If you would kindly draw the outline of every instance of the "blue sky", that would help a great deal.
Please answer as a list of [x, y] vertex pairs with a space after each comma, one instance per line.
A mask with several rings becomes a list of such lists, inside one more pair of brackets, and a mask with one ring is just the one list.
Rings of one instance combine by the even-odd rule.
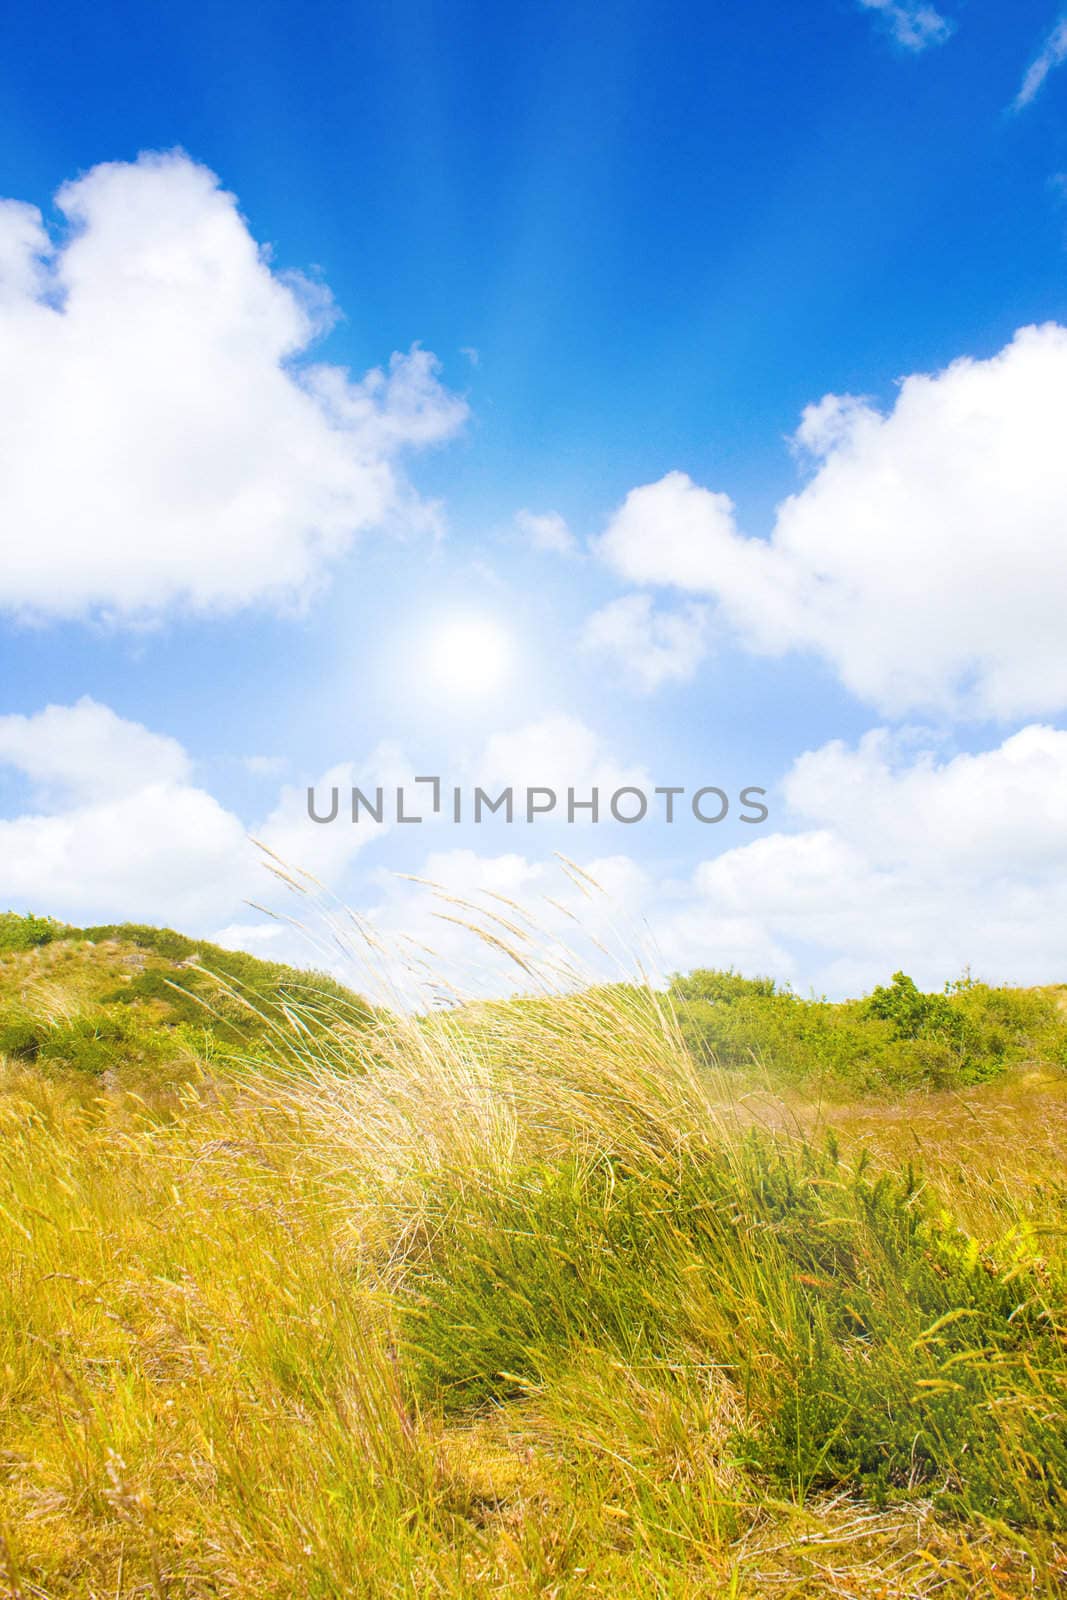
[[[655, 782], [765, 784], [775, 798], [765, 834], [699, 829], [394, 830], [359, 851], [337, 844], [330, 887], [386, 927], [422, 926], [382, 871], [420, 872], [429, 853], [456, 886], [546, 889], [550, 851], [616, 863], [605, 875], [675, 963], [764, 964], [796, 982], [845, 991], [906, 960], [932, 982], [971, 959], [995, 977], [1051, 977], [1057, 952], [1029, 933], [1043, 888], [1011, 842], [1019, 792], [1048, 791], [1040, 837], [1059, 840], [1063, 709], [1048, 608], [1063, 586], [1059, 467], [1040, 430], [1060, 402], [1061, 347], [1051, 338], [988, 374], [977, 401], [961, 376], [902, 411], [902, 378], [996, 360], [1021, 327], [1067, 324], [1067, 76], [1055, 2], [813, 0], [805, 5], [240, 5], [152, 12], [126, 4], [9, 18], [0, 70], [0, 195], [41, 211], [58, 283], [69, 232], [53, 197], [104, 162], [122, 164], [115, 184], [82, 190], [93, 290], [80, 333], [54, 293], [69, 356], [28, 325], [6, 344], [10, 386], [34, 394], [34, 482], [62, 485], [43, 508], [0, 452], [0, 512], [11, 581], [0, 580], [0, 849], [0, 898], [82, 920], [131, 914], [158, 887], [158, 917], [265, 947], [237, 892], [172, 894], [168, 885], [220, 878], [180, 825], [164, 848], [155, 823], [124, 812], [130, 862], [79, 878], [79, 853], [98, 854], [120, 794], [41, 756], [42, 741], [109, 740], [103, 723], [41, 724], [45, 707], [94, 706], [186, 752], [167, 780], [216, 807], [219, 847], [266, 820], [299, 851], [291, 794], [342, 764], [479, 774], [494, 738], [558, 747], [576, 774], [640, 770]], [[252, 239], [279, 294], [294, 271], [330, 292], [335, 317], [272, 365], [278, 383], [303, 384], [313, 362], [359, 376], [418, 344], [437, 358], [428, 449], [405, 416], [350, 448], [402, 485], [387, 516], [359, 510], [284, 593], [254, 577], [195, 596], [176, 552], [216, 480], [210, 450], [239, 463], [234, 431], [256, 363], [233, 362], [234, 332], [204, 299], [220, 381], [168, 368], [177, 311], [162, 289], [129, 319], [120, 287], [139, 238], [170, 205], [168, 186], [202, 168], [234, 197], [227, 261]], [[454, 619], [476, 616], [506, 635], [511, 669], [478, 694], [442, 692], [431, 642]], [[801, 788], [836, 740], [852, 761], [839, 781], [913, 822], [892, 848], [838, 819], [826, 755], [817, 799]], [[972, 857], [931, 868], [921, 835], [923, 810], [972, 820]], [[322, 505], [302, 478], [292, 493], [289, 553], [307, 554], [321, 535]], [[826, 395], [866, 397], [867, 411], [831, 417], [806, 455], [792, 442], [803, 413]], [[91, 441], [96, 382], [115, 421], [100, 501]], [[245, 261], [231, 314], [253, 341], [259, 280]], [[884, 954], [856, 933], [865, 898], [885, 893]], [[521, 512], [561, 517], [567, 549], [541, 550]], [[232, 482], [215, 505], [207, 564], [224, 559]], [[180, 152], [131, 198], [141, 152]], [[253, 450], [240, 495], [277, 494]], [[624, 525], [618, 511], [634, 489], [668, 483]], [[996, 460], [995, 490], [967, 499], [984, 459]], [[805, 496], [794, 536], [775, 510], [788, 495]], [[138, 601], [120, 594], [119, 566], [145, 574]], [[282, 391], [263, 427], [290, 439]], [[824, 904], [807, 889], [826, 844]], [[671, 496], [669, 473], [685, 473], [697, 498]], [[203, 186], [187, 199], [196, 216], [215, 214]], [[898, 554], [916, 581], [880, 578]], [[981, 601], [1001, 642], [987, 658]], [[691, 502], [693, 550], [676, 547]], [[885, 728], [884, 760], [862, 741]], [[190, 418], [205, 437], [182, 454]], [[153, 579], [164, 546], [172, 580]], [[974, 498], [989, 514], [974, 534]]]

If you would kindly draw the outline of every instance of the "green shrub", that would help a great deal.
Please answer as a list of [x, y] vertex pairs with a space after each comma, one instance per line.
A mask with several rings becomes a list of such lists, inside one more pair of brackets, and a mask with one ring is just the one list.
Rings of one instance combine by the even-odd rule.
[[1058, 1006], [1050, 990], [994, 987], [978, 982], [969, 981], [957, 986], [951, 986], [952, 1002], [988, 1042], [987, 1048], [998, 1053], [1005, 1064], [1024, 1061], [1043, 1061], [1067, 1068], [1067, 1015]]
[[866, 1014], [856, 1005], [803, 1000], [789, 992], [771, 994], [739, 993], [728, 1001], [680, 1000], [677, 1008], [684, 1038], [696, 1059], [728, 1070], [768, 1075], [787, 1084], [810, 1085], [850, 1095], [884, 1091], [888, 1088], [934, 1087], [956, 1075], [956, 1058], [929, 1040], [930, 1048], [902, 1048], [891, 1023]]
[[40, 1051], [42, 1037], [45, 1030], [28, 1017], [15, 1015], [0, 1018], [0, 1055], [5, 1055], [15, 1060], [28, 1061], [36, 1060]]
[[62, 932], [62, 925], [49, 918], [36, 916], [30, 913], [20, 915], [12, 911], [0, 913], [0, 952], [23, 951], [48, 943]]
[[301, 1028], [312, 1035], [325, 1031], [341, 1019], [350, 1026], [365, 1028], [373, 1019], [373, 1009], [324, 975], [299, 973], [293, 969], [257, 962], [255, 958], [233, 959], [231, 952], [219, 952], [209, 946], [198, 951], [205, 968], [150, 967], [101, 997], [104, 1005], [134, 1006], [147, 1003], [162, 1009], [161, 1026], [173, 1026], [180, 1023], [210, 1029], [221, 1043], [244, 1046], [276, 1033], [283, 1037], [291, 1028], [289, 1016], [298, 1012]]
[[732, 969], [698, 969], [686, 975], [675, 975], [671, 985], [672, 993], [683, 1002], [704, 1002], [717, 1005], [730, 1004], [749, 998], [769, 998], [779, 992], [774, 979], [767, 977], [746, 978]]
[[765, 1074], [786, 1084], [819, 1087], [820, 1092], [850, 1095], [957, 1087], [990, 1079], [1011, 1064], [1035, 1058], [1067, 1066], [1067, 1020], [1044, 991], [997, 989], [967, 979], [942, 993], [924, 993], [902, 972], [863, 1000], [832, 1003], [777, 990], [770, 979], [745, 979], [734, 973], [698, 972], [671, 980], [670, 991], [685, 1039], [696, 1060], [734, 1071]]
[[742, 1389], [756, 1425], [737, 1435], [737, 1450], [750, 1465], [797, 1493], [814, 1488], [859, 1492], [878, 1502], [922, 1492], [966, 1504], [986, 1516], [1052, 1526], [1067, 1507], [1067, 1415], [1049, 1396], [1048, 1376], [1057, 1360], [1063, 1289], [1025, 1249], [983, 1249], [927, 1202], [913, 1173], [872, 1175], [863, 1162], [845, 1168], [834, 1149], [790, 1148], [753, 1135], [738, 1150], [706, 1153], [674, 1171], [633, 1172], [611, 1163], [525, 1169], [499, 1189], [443, 1190], [423, 1258], [409, 1280], [405, 1326], [416, 1386], [448, 1410], [481, 1407], [551, 1383], [592, 1348], [638, 1370], [723, 1370]]
[[74, 1018], [48, 1021], [14, 1009], [0, 1015], [0, 1054], [21, 1062], [32, 1062], [42, 1070], [76, 1073], [95, 1078], [109, 1070], [131, 1084], [161, 1075], [172, 1082], [177, 1062], [192, 1062], [212, 1053], [214, 1041], [208, 1032], [183, 1023], [162, 1027], [153, 1019], [142, 1018], [131, 1012], [97, 1008]]
[[9, 912], [0, 914], [0, 950], [25, 950], [55, 940], [131, 945], [160, 961], [102, 997], [102, 1004], [130, 1004], [140, 1001], [159, 1001], [169, 1009], [168, 1021], [211, 1024], [213, 1012], [219, 1013], [234, 1040], [263, 1032], [283, 1021], [285, 1008], [295, 1006], [312, 1032], [341, 1015], [347, 1025], [368, 1025], [376, 1012], [365, 1001], [325, 972], [306, 971], [187, 937], [171, 929], [128, 923], [71, 927], [49, 919]]
[[[172, 930], [136, 924], [112, 924], [78, 928], [10, 913], [0, 918], [0, 949], [24, 951], [36, 944], [60, 941], [70, 956], [56, 965], [57, 978], [79, 975], [75, 999], [82, 1012], [74, 1021], [35, 1019], [23, 1005], [0, 1015], [0, 1054], [53, 1071], [81, 1073], [92, 1078], [110, 1070], [128, 1083], [173, 1081], [184, 1074], [195, 1058], [215, 1060], [283, 1055], [294, 1064], [302, 1041], [318, 1040], [318, 1047], [338, 1068], [365, 1059], [365, 1050], [352, 1048], [352, 1036], [366, 1032], [378, 1019], [374, 1008], [326, 974], [303, 971], [188, 938]], [[116, 983], [119, 964], [128, 965], [130, 948], [143, 953], [139, 970]], [[78, 973], [78, 945], [105, 946], [85, 959]], [[113, 987], [98, 993], [99, 979], [111, 970]]]
[[968, 1026], [968, 1017], [950, 1002], [947, 995], [921, 992], [910, 977], [899, 971], [893, 975], [891, 986], [877, 986], [861, 1006], [864, 1015], [889, 1022], [897, 1039], [935, 1038], [964, 1047], [968, 1041], [978, 1045], [977, 1030]]
[[108, 1069], [117, 1066], [125, 1059], [130, 1034], [118, 1018], [99, 1012], [70, 1021], [57, 1023], [43, 1033], [36, 1060], [42, 1065], [61, 1066], [87, 1075], [98, 1076]]
[[145, 925], [124, 923], [65, 930], [67, 935], [86, 939], [98, 944], [110, 941], [120, 941], [134, 944], [140, 948], [153, 951], [171, 961], [181, 961], [193, 956], [199, 948], [195, 941], [173, 930]]

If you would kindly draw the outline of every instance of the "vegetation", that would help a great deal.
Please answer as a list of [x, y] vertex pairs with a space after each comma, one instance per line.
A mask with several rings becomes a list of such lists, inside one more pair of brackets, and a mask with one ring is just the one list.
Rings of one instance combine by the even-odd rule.
[[0, 914], [0, 952], [27, 950], [51, 942], [63, 926], [50, 918], [43, 918], [30, 913], [20, 915], [10, 911]]
[[307, 1036], [318, 1040], [321, 1051], [335, 1035], [372, 1028], [375, 1020], [373, 1009], [326, 974], [309, 973], [191, 939], [173, 931], [132, 924], [72, 928], [45, 918], [0, 914], [0, 1054], [51, 1071], [72, 1071], [96, 1078], [106, 1073], [129, 1085], [181, 1081], [203, 1061], [218, 1062], [238, 1055], [257, 1058], [291, 1054]]
[[965, 977], [938, 994], [925, 994], [901, 971], [865, 999], [837, 1004], [818, 999], [805, 1000], [767, 978], [748, 979], [732, 972], [698, 971], [673, 980], [671, 988], [686, 1041], [696, 1058], [750, 1078], [761, 1074], [780, 1084], [804, 1085], [840, 1098], [913, 1089], [955, 1089], [993, 1079], [1009, 1067], [1036, 1060], [1067, 1067], [1067, 987], [1024, 990], [992, 987]]
[[[302, 1006], [298, 975], [149, 930], [116, 927], [9, 944], [0, 965], [0, 1000], [31, 1029], [32, 1041], [9, 1034], [0, 1088], [0, 1574], [14, 1597], [463, 1597], [875, 1597], [1058, 1596], [1067, 1575], [1067, 1186], [1061, 1169], [1067, 1113], [1059, 991], [1002, 991], [969, 982], [927, 997], [901, 976], [866, 1000], [832, 1008], [732, 974], [697, 973], [672, 985], [673, 999], [625, 985], [413, 1018], [380, 1015], [324, 980]], [[217, 953], [234, 1014], [189, 1016]], [[955, 1063], [951, 1089], [930, 1088], [940, 1049]], [[172, 1054], [120, 1064], [154, 1037]], [[259, 1021], [245, 1029], [238, 997], [252, 994]], [[93, 1067], [92, 1037], [118, 1066]], [[850, 1080], [846, 1041], [865, 1050]]]

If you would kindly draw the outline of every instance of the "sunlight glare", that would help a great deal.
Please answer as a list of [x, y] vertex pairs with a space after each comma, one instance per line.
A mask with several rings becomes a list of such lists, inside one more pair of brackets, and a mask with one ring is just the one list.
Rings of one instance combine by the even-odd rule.
[[433, 686], [451, 695], [468, 698], [490, 694], [500, 687], [510, 671], [512, 652], [511, 639], [502, 626], [493, 619], [482, 615], [451, 618], [432, 632], [426, 654], [426, 665]]

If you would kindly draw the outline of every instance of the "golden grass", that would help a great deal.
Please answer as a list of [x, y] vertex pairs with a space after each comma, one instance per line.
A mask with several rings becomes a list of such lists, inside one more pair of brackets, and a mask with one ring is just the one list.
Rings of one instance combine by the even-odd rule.
[[[412, 1376], [403, 1315], [409, 1281], [453, 1212], [485, 1194], [510, 1193], [532, 1171], [604, 1157], [666, 1187], [679, 1163], [734, 1147], [751, 1121], [772, 1122], [784, 1139], [834, 1123], [846, 1144], [870, 1146], [883, 1164], [914, 1155], [941, 1202], [985, 1238], [1037, 1230], [1045, 1253], [1058, 1253], [1056, 1180], [1067, 1106], [1062, 1077], [1019, 1078], [942, 1099], [832, 1111], [767, 1099], [737, 1103], [724, 1078], [694, 1068], [663, 1005], [651, 992], [599, 990], [380, 1025], [362, 1041], [346, 1032], [279, 1065], [139, 1096], [9, 1068], [0, 1087], [0, 1576], [15, 1600], [156, 1597], [508, 1596], [696, 1597], [1053, 1597], [1067, 1573], [1067, 1556], [1055, 1533], [937, 1512], [924, 1490], [877, 1508], [850, 1490], [790, 1494], [741, 1461], [734, 1439], [751, 1417], [737, 1372], [689, 1349], [671, 1364], [627, 1360], [609, 1346], [566, 1344], [554, 1369], [494, 1404], [458, 1412], [442, 1406]], [[769, 1280], [751, 1285], [752, 1303], [774, 1318], [793, 1289]], [[717, 1308], [693, 1272], [694, 1319], [711, 1329]], [[61, 983], [62, 960], [42, 955], [37, 984]]]

